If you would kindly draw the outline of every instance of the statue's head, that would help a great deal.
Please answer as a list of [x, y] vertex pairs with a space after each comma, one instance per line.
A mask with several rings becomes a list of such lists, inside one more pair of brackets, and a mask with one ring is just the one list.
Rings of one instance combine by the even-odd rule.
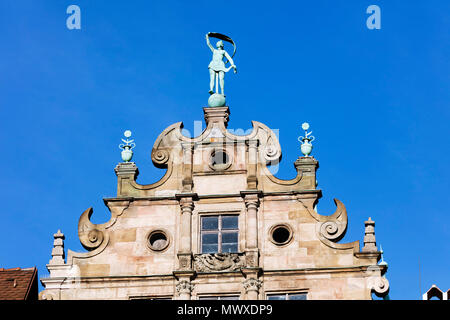
[[224, 45], [222, 41], [220, 40], [216, 43], [216, 47], [219, 49], [223, 49], [224, 47]]

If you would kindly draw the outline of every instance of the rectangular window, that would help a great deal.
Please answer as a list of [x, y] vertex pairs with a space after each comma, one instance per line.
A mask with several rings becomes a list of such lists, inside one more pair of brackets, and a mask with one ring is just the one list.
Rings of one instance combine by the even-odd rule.
[[132, 296], [128, 298], [131, 300], [172, 300], [172, 297], [168, 296], [154, 297], [156, 296]]
[[239, 296], [235, 295], [237, 296], [201, 296], [197, 299], [202, 300], [239, 300]]
[[307, 295], [304, 293], [287, 293], [285, 294], [273, 294], [267, 295], [267, 300], [307, 300]]
[[201, 217], [201, 253], [238, 253], [238, 236], [239, 232], [238, 223], [238, 215], [217, 215], [213, 216], [205, 216]]

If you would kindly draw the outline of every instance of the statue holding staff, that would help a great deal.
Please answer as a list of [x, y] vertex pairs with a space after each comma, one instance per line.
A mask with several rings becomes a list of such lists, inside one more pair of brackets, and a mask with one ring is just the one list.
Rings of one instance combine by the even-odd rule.
[[[233, 68], [235, 73], [237, 72], [237, 69], [232, 58], [236, 51], [236, 47], [232, 39], [226, 36], [219, 33], [215, 33], [209, 32], [206, 36], [206, 41], [208, 46], [211, 50], [213, 54], [212, 60], [208, 66], [210, 74], [210, 88], [209, 92], [211, 95], [215, 94], [219, 94], [219, 81], [220, 83], [221, 94], [224, 98], [224, 76], [226, 72]], [[223, 41], [230, 42], [234, 47], [234, 51], [232, 56], [229, 55], [228, 52], [224, 50], [224, 45]], [[212, 46], [209, 39], [211, 37], [220, 39], [216, 44], [216, 49]], [[226, 65], [229, 61], [230, 66], [226, 67]], [[222, 59], [226, 58], [225, 63]], [[215, 87], [215, 93], [214, 90], [214, 85]]]

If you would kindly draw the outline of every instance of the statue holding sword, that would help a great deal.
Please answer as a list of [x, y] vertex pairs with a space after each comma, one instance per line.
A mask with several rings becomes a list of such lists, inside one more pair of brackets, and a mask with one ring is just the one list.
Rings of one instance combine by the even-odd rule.
[[[235, 74], [237, 72], [237, 68], [232, 59], [236, 51], [236, 47], [232, 39], [222, 34], [218, 33], [209, 32], [206, 36], [206, 41], [208, 46], [211, 50], [213, 54], [212, 59], [208, 66], [210, 75], [210, 88], [209, 92], [211, 95], [215, 94], [219, 94], [219, 82], [220, 84], [220, 94], [225, 98], [224, 89], [224, 79], [225, 73], [229, 71], [233, 68]], [[234, 51], [231, 57], [226, 50], [224, 50], [224, 45], [223, 41], [230, 42], [234, 47]], [[218, 38], [219, 40], [216, 44], [216, 48], [213, 47], [210, 42], [210, 37]], [[226, 67], [226, 63], [230, 63], [230, 66]], [[226, 58], [225, 63], [222, 59]]]

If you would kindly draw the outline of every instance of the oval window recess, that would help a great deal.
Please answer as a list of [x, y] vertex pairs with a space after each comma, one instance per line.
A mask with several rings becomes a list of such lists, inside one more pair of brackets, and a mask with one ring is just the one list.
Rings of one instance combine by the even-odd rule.
[[284, 246], [290, 243], [293, 233], [291, 227], [287, 225], [283, 224], [284, 225], [276, 225], [271, 228], [269, 234], [270, 232], [270, 238], [271, 242], [278, 246]]
[[168, 247], [169, 243], [169, 238], [166, 232], [162, 230], [155, 230], [151, 232], [150, 232], [147, 238], [147, 243], [149, 248], [153, 251], [162, 251]]

